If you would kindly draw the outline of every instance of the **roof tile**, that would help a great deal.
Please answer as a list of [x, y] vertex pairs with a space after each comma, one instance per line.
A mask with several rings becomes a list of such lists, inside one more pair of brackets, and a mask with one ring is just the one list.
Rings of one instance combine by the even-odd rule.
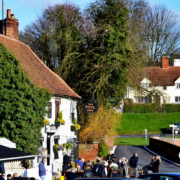
[[0, 43], [2, 43], [9, 51], [13, 52], [15, 56], [20, 62], [21, 67], [23, 71], [27, 73], [29, 78], [31, 82], [42, 88], [48, 89], [52, 94], [57, 95], [73, 97], [78, 98], [82, 98], [76, 94], [65, 82], [65, 81], [47, 67], [36, 55], [29, 47], [20, 41], [10, 38], [6, 36], [0, 35]]

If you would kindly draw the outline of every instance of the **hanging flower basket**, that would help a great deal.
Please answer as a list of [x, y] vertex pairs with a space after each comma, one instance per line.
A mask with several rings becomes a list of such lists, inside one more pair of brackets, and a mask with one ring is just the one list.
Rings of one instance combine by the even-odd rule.
[[49, 125], [49, 122], [51, 122], [47, 119], [45, 119], [44, 122], [44, 126]]
[[68, 151], [69, 150], [73, 150], [71, 149], [77, 148], [77, 144], [73, 142], [68, 142], [61, 145], [57, 144], [54, 144], [54, 149], [57, 151], [64, 150]]

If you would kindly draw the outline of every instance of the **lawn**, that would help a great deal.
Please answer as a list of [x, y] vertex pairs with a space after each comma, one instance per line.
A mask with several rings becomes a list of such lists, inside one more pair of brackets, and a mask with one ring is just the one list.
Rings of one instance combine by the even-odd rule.
[[[118, 138], [114, 139], [115, 146], [116, 145], [124, 145], [139, 146], [149, 146], [149, 138], [147, 138], [147, 143], [145, 137], [140, 137], [138, 138]], [[164, 137], [167, 138], [173, 138], [169, 136], [170, 137]], [[180, 137], [177, 138], [180, 139]]]
[[169, 125], [175, 122], [179, 122], [180, 120], [180, 113], [140, 113], [142, 114], [136, 113], [123, 113], [120, 119], [119, 120], [120, 124], [116, 129], [117, 134], [121, 135], [122, 134], [141, 134], [145, 133], [145, 129], [147, 129], [147, 132], [150, 133], [159, 133], [163, 132], [160, 130], [163, 129], [169, 128]]
[[115, 146], [116, 145], [124, 145], [139, 146], [148, 146], [149, 144], [149, 138], [147, 138], [147, 142], [146, 144], [146, 139], [142, 137], [138, 137], [140, 138], [120, 138], [114, 139]]

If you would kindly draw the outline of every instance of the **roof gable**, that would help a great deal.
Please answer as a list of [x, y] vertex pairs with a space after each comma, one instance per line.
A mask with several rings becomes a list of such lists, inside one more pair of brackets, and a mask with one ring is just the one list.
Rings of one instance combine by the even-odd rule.
[[28, 46], [21, 42], [17, 40], [10, 38], [6, 36], [0, 35], [0, 43], [2, 43], [9, 51], [13, 52], [18, 61], [19, 59], [22, 70], [27, 73], [28, 77], [29, 77], [30, 81], [39, 87], [47, 89], [53, 94], [56, 95], [73, 97], [78, 98], [82, 98], [76, 94], [65, 82], [65, 81], [47, 67], [36, 55]]
[[144, 78], [140, 83], [151, 83], [151, 82], [148, 78]]

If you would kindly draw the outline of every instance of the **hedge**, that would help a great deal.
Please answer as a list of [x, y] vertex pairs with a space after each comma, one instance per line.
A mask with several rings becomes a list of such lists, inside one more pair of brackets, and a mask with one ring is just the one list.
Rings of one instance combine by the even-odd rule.
[[125, 112], [128, 113], [132, 113], [130, 112], [137, 113], [154, 113], [156, 111], [156, 107], [155, 103], [133, 103], [133, 100], [131, 99], [125, 99], [124, 102], [125, 108]]
[[180, 104], [163, 104], [163, 108], [165, 113], [169, 113], [180, 112]]

